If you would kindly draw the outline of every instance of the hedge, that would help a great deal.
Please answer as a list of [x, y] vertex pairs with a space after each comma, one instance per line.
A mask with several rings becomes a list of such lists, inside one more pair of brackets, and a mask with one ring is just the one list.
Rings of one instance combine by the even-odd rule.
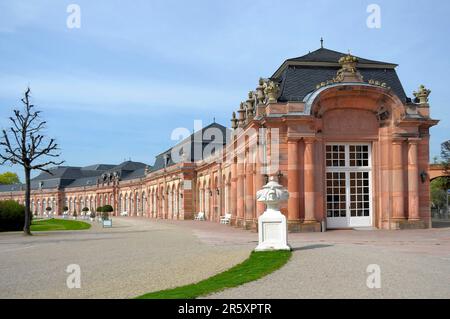
[[25, 218], [25, 207], [19, 204], [13, 200], [8, 200], [4, 201], [0, 201], [0, 231], [19, 231], [23, 230], [24, 226]]

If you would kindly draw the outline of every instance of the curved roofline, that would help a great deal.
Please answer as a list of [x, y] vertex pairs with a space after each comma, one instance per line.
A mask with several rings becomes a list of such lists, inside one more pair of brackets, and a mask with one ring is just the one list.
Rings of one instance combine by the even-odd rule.
[[[305, 105], [304, 113], [307, 114], [311, 115], [311, 112], [312, 106], [315, 101], [320, 94], [329, 89], [337, 87], [348, 86], [354, 86], [367, 87], [380, 89], [382, 87], [375, 85], [367, 83], [355, 82], [346, 82], [342, 83], [337, 83], [328, 85], [320, 88], [306, 95], [303, 101]], [[395, 93], [393, 93], [397, 98], [401, 101]]]

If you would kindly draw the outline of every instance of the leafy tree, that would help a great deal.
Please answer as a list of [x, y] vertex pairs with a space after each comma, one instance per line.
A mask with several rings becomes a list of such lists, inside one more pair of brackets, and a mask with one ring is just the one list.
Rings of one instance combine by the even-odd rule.
[[441, 152], [442, 164], [446, 173], [450, 173], [450, 140], [447, 141], [441, 144]]
[[447, 190], [449, 186], [450, 182], [450, 179], [446, 177], [441, 177], [432, 181], [430, 186], [431, 198], [432, 205], [439, 211], [441, 209], [446, 208], [447, 204]]
[[6, 185], [19, 184], [20, 182], [19, 178], [17, 174], [12, 172], [6, 172], [2, 174], [0, 174], [0, 184]]
[[18, 164], [23, 167], [25, 175], [25, 212], [24, 235], [31, 235], [30, 227], [31, 223], [30, 203], [31, 185], [30, 178], [32, 170], [38, 170], [52, 174], [47, 168], [50, 165], [60, 166], [64, 161], [57, 162], [53, 160], [43, 161], [43, 158], [56, 158], [61, 155], [57, 152], [58, 146], [53, 138], [47, 142], [43, 132], [46, 126], [46, 122], [41, 120], [40, 116], [41, 112], [36, 110], [34, 105], [30, 101], [30, 88], [27, 88], [22, 99], [23, 110], [14, 110], [14, 116], [10, 117], [12, 125], [8, 130], [3, 129], [0, 141], [0, 147], [4, 148], [0, 152], [0, 165], [7, 163], [15, 165]]

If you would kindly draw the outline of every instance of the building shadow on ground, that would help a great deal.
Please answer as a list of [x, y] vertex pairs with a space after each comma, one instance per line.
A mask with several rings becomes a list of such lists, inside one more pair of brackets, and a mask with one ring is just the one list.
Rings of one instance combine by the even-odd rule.
[[316, 249], [332, 247], [335, 245], [318, 244], [314, 244], [316, 245], [311, 245], [299, 247], [292, 247], [292, 251], [303, 251]]
[[448, 220], [433, 220], [432, 223], [432, 228], [450, 228], [450, 219], [446, 219]]

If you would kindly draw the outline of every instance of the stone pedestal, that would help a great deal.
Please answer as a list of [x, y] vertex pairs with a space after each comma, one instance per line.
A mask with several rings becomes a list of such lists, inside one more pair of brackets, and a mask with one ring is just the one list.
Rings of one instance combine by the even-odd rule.
[[284, 188], [272, 179], [268, 184], [264, 186], [262, 190], [258, 191], [257, 196], [257, 200], [266, 204], [267, 208], [263, 214], [258, 219], [259, 244], [255, 250], [256, 251], [291, 250], [287, 242], [287, 221], [285, 216], [279, 211], [279, 204], [284, 201], [287, 201], [289, 194]]

